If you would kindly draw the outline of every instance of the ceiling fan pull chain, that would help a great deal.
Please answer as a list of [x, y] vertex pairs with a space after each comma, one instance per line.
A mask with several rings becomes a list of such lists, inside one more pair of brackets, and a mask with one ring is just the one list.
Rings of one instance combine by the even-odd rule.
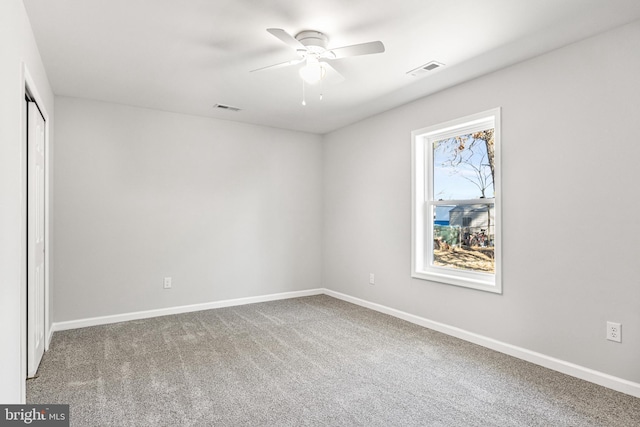
[[306, 106], [305, 88], [305, 83], [303, 79], [302, 82], [302, 105], [305, 106]]

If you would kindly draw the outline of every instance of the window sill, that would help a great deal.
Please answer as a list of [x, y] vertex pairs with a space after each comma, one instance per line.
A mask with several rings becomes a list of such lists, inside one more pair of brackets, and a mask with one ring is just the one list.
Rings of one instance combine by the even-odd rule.
[[461, 272], [450, 273], [436, 270], [429, 270], [427, 271], [414, 271], [411, 277], [418, 279], [441, 283], [463, 287], [501, 294], [502, 290], [497, 279], [494, 275], [468, 272], [461, 271]]

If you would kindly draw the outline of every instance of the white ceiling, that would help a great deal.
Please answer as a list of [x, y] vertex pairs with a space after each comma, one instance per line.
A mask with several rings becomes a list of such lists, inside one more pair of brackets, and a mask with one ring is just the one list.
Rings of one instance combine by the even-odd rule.
[[[461, 82], [640, 18], [639, 0], [232, 0], [24, 0], [53, 91], [57, 95], [87, 98], [137, 106], [317, 133], [325, 133]], [[265, 30], [274, 27], [283, 29], [294, 35], [303, 30], [311, 29], [323, 32], [330, 37], [329, 47], [336, 47], [378, 40], [385, 44], [386, 53], [335, 60], [331, 64], [347, 78], [342, 84], [323, 84], [324, 100], [319, 100], [319, 88], [307, 86], [307, 105], [302, 107], [302, 83], [297, 74], [297, 66], [250, 73], [252, 69], [296, 58], [294, 51]], [[442, 62], [447, 66], [420, 77], [412, 77], [406, 72], [432, 60]], [[240, 107], [241, 112], [219, 111], [212, 107], [217, 103]]]

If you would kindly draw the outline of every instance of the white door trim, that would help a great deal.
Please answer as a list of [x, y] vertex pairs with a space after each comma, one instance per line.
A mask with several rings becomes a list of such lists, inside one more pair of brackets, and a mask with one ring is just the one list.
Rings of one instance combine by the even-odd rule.
[[[22, 61], [21, 70], [20, 92], [22, 96], [17, 100], [20, 110], [20, 127], [22, 135], [21, 166], [21, 248], [20, 255], [21, 259], [20, 302], [20, 330], [21, 342], [19, 351], [21, 364], [20, 376], [26, 379], [27, 367], [27, 300], [26, 296], [27, 290], [27, 242], [26, 238], [27, 232], [27, 212], [26, 208], [27, 200], [27, 114], [25, 106], [25, 95], [27, 90], [31, 97], [38, 105], [45, 120], [45, 223], [44, 231], [45, 239], [45, 276], [44, 280], [45, 320], [45, 352], [49, 347], [50, 331], [51, 327], [50, 298], [50, 257], [51, 249], [50, 226], [50, 184], [51, 168], [50, 145], [51, 124], [50, 115], [31, 75], [26, 64]], [[26, 388], [25, 381], [21, 381], [21, 402], [26, 402]]]

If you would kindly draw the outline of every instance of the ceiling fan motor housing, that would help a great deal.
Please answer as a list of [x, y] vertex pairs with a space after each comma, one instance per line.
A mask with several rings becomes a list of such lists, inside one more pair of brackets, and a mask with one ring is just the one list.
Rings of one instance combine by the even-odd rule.
[[320, 32], [311, 30], [299, 32], [295, 37], [295, 39], [305, 46], [309, 52], [318, 54], [325, 51], [329, 41], [328, 37], [324, 34]]

